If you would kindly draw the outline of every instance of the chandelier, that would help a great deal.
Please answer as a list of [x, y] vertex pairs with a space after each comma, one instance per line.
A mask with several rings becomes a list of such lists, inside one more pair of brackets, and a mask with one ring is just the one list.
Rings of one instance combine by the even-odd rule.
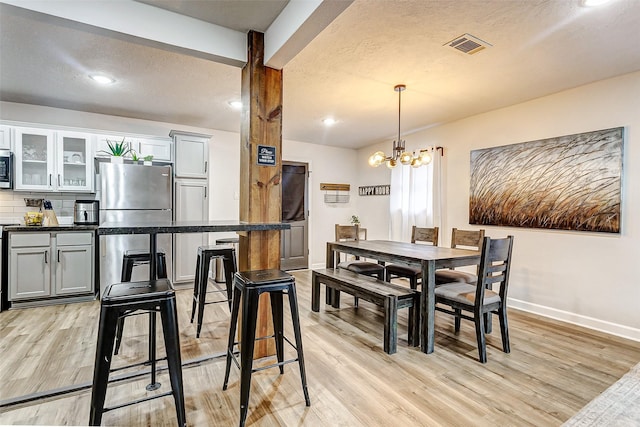
[[393, 143], [392, 153], [389, 157], [383, 151], [378, 151], [370, 156], [368, 162], [370, 166], [377, 167], [384, 162], [388, 168], [394, 168], [399, 163], [406, 165], [410, 165], [416, 168], [428, 164], [432, 161], [431, 149], [420, 149], [418, 153], [405, 151], [405, 141], [401, 139], [401, 129], [400, 125], [401, 115], [401, 94], [406, 88], [405, 84], [400, 84], [393, 87], [398, 94], [398, 134], [397, 138]]

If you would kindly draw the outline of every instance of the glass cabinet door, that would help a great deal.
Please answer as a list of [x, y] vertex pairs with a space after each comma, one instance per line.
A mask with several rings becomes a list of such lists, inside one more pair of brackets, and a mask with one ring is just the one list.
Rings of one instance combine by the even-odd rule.
[[53, 180], [54, 159], [53, 158], [54, 147], [53, 140], [53, 134], [51, 131], [36, 129], [18, 128], [16, 131], [15, 152], [16, 162], [16, 189], [40, 191], [50, 191], [55, 184]]
[[92, 154], [91, 150], [90, 135], [86, 134], [67, 132], [57, 132], [58, 155], [56, 183], [58, 190], [63, 191], [90, 191], [92, 187], [92, 181], [93, 175], [91, 174]]

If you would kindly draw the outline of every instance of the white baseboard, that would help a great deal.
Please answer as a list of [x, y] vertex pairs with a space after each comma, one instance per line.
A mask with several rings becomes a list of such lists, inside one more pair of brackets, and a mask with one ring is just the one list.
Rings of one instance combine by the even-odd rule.
[[553, 319], [562, 321], [609, 334], [636, 341], [640, 341], [640, 329], [630, 327], [586, 316], [557, 309], [510, 298], [508, 298], [509, 308], [517, 309]]

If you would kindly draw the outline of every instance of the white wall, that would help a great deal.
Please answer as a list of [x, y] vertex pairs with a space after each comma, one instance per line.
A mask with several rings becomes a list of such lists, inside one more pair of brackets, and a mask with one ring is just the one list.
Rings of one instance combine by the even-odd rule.
[[[640, 341], [640, 283], [635, 265], [640, 259], [640, 190], [637, 184], [640, 178], [640, 73], [632, 73], [462, 120], [422, 131], [407, 138], [407, 147], [438, 144], [445, 147], [444, 169], [445, 193], [444, 231], [442, 245], [449, 245], [451, 227], [479, 228], [468, 224], [469, 175], [470, 151], [478, 149], [621, 126], [626, 126], [626, 135], [623, 180], [622, 231], [620, 235], [564, 231], [486, 226], [487, 234], [494, 237], [515, 236], [513, 265], [511, 274], [510, 301], [511, 306], [583, 325]], [[365, 159], [377, 147], [368, 147], [358, 152], [358, 166], [361, 176], [371, 176]], [[376, 205], [367, 204], [368, 211], [388, 211], [388, 200], [379, 200]], [[385, 227], [382, 217], [376, 226]], [[389, 151], [391, 142], [382, 147]]]

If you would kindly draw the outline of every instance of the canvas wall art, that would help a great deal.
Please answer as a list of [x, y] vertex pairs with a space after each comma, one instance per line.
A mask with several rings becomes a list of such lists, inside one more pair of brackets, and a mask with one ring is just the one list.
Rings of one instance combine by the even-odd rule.
[[471, 164], [469, 219], [470, 224], [570, 230], [615, 233], [620, 233], [624, 127], [614, 128], [471, 151]]

